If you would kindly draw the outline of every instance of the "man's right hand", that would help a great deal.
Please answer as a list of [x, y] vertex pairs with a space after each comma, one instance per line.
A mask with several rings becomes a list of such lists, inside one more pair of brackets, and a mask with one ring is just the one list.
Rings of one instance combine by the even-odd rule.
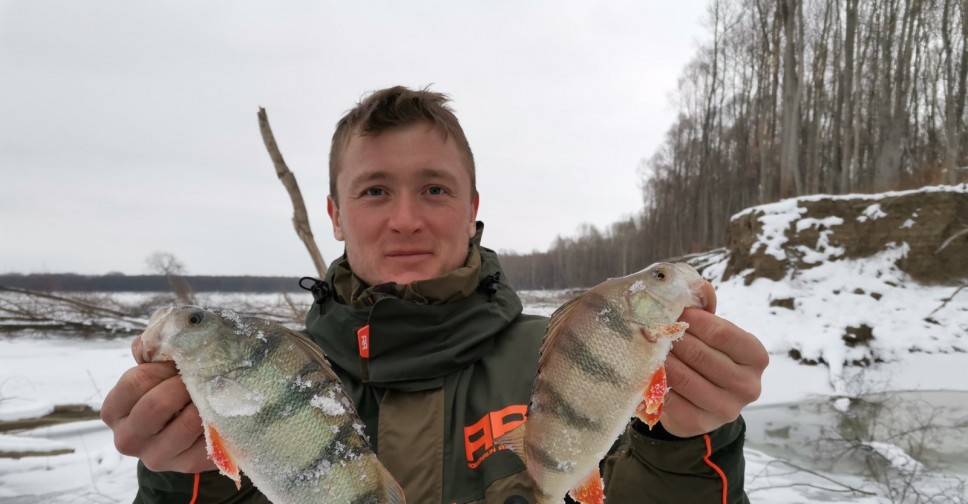
[[115, 446], [120, 453], [141, 459], [147, 468], [153, 471], [173, 471], [191, 473], [217, 469], [207, 456], [201, 418], [172, 362], [144, 363], [141, 354], [141, 341], [139, 336], [132, 344], [132, 352], [138, 364], [124, 373], [105, 399], [100, 414], [102, 420], [113, 430]]

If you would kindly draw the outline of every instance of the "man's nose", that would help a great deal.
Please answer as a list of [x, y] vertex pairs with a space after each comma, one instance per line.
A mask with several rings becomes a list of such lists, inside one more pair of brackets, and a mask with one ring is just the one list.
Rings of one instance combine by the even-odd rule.
[[404, 233], [412, 233], [418, 231], [422, 225], [422, 215], [418, 200], [411, 196], [398, 196], [395, 200], [389, 220], [389, 225], [392, 230]]

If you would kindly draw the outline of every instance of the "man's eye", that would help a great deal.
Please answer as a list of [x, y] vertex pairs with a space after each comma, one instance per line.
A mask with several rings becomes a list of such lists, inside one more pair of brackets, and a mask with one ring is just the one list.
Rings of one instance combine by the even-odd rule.
[[368, 196], [381, 196], [385, 193], [382, 189], [378, 188], [370, 188], [366, 189], [364, 194]]
[[445, 189], [439, 186], [432, 186], [427, 190], [428, 194], [435, 195], [442, 195], [446, 193]]

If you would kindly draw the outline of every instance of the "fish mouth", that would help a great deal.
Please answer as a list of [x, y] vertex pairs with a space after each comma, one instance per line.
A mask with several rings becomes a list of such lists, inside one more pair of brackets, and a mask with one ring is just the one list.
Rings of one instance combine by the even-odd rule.
[[138, 336], [141, 340], [142, 344], [142, 356], [145, 362], [149, 362], [171, 360], [171, 357], [161, 350], [164, 337], [162, 329], [164, 319], [174, 310], [173, 306], [158, 308], [151, 316], [145, 330]]
[[685, 281], [686, 287], [689, 292], [692, 296], [693, 305], [705, 309], [709, 306], [711, 299], [715, 297], [715, 294], [710, 283], [701, 276], [695, 268], [686, 263], [674, 263], [674, 268], [680, 273], [680, 277]]

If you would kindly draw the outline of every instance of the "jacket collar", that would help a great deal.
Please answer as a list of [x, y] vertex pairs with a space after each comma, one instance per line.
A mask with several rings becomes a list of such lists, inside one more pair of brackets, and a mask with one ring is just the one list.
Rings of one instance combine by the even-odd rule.
[[[327, 282], [334, 286], [337, 295], [323, 301], [318, 310], [312, 309], [307, 319], [307, 330], [333, 363], [363, 383], [408, 391], [442, 387], [444, 377], [474, 363], [493, 348], [494, 340], [522, 311], [521, 302], [502, 272], [495, 253], [479, 245], [483, 225], [478, 222], [478, 231], [470, 245], [468, 263], [451, 274], [435, 279], [392, 288], [366, 287], [347, 270], [340, 271], [342, 260], [336, 262], [327, 276]], [[368, 326], [367, 358], [362, 357], [358, 330]], [[346, 303], [345, 299], [356, 299], [357, 303]]]

